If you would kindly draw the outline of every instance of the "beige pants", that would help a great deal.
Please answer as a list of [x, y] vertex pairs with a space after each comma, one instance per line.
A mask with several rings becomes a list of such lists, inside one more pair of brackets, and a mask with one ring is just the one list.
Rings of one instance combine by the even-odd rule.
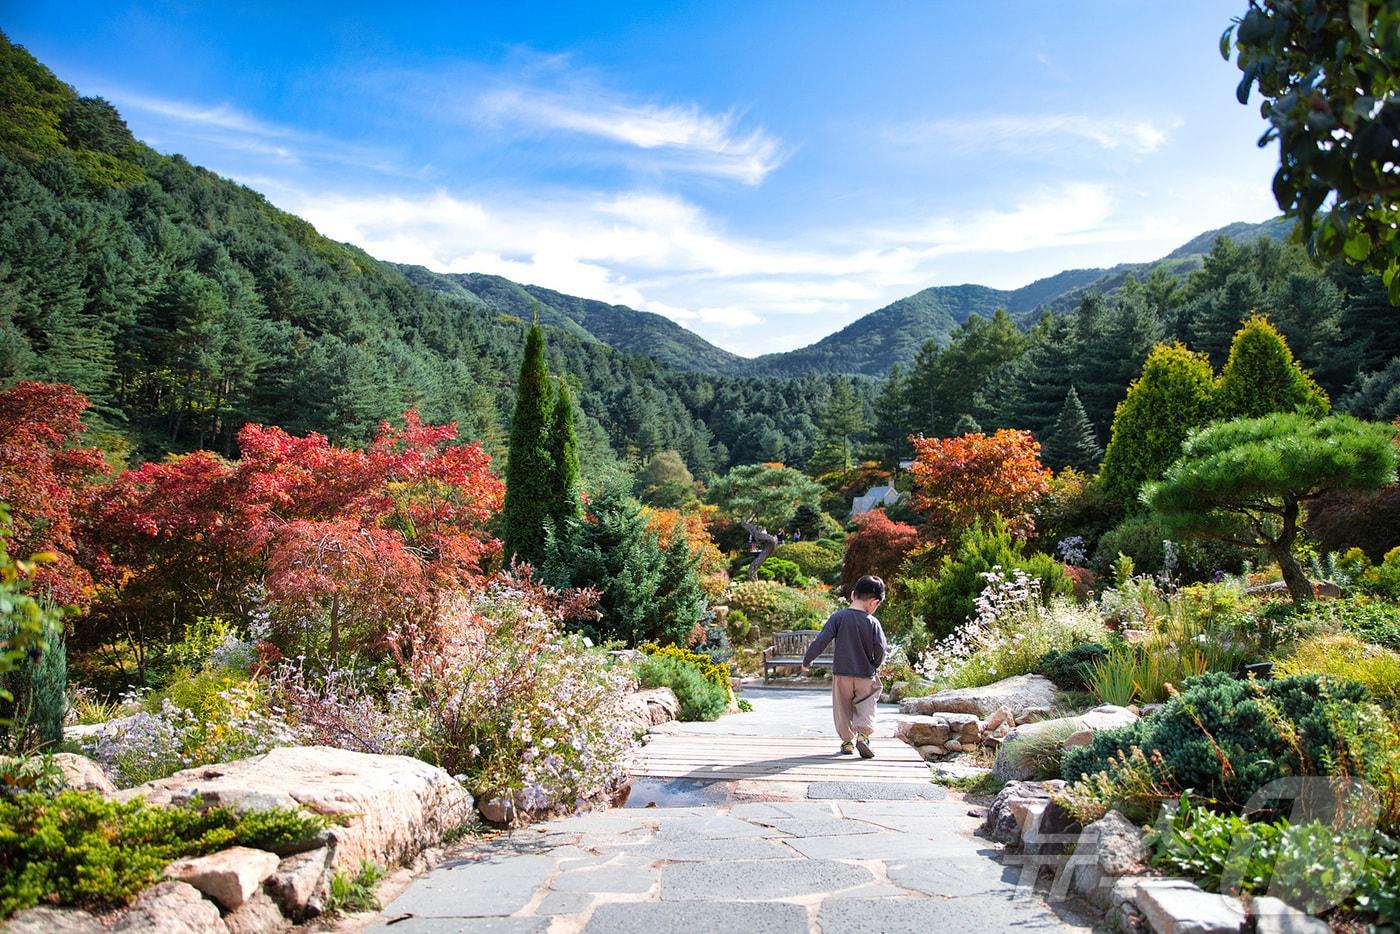
[[837, 733], [843, 741], [852, 740], [857, 732], [871, 734], [874, 727], [874, 717], [882, 685], [878, 678], [861, 678], [850, 676], [832, 675], [832, 688], [833, 717]]

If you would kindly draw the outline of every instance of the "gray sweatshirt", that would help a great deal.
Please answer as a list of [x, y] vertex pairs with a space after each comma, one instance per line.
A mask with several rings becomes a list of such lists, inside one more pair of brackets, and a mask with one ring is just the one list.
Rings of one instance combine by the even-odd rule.
[[847, 607], [832, 614], [804, 656], [803, 664], [809, 666], [830, 642], [835, 639], [832, 674], [865, 678], [874, 678], [886, 656], [888, 649], [886, 637], [878, 619], [862, 611]]

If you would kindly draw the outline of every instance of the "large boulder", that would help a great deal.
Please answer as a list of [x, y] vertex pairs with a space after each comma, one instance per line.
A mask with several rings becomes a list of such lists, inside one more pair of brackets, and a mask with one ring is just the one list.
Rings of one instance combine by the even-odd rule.
[[97, 763], [83, 756], [72, 753], [60, 752], [52, 756], [53, 763], [62, 772], [67, 786], [80, 791], [95, 791], [107, 796], [113, 796], [117, 790], [114, 784]]
[[1028, 835], [1033, 837], [1040, 831], [1040, 822], [1052, 804], [1052, 797], [1067, 787], [1064, 781], [1035, 782], [1013, 781], [1007, 783], [995, 797], [985, 816], [985, 828], [992, 839], [1014, 847], [1019, 846]]
[[185, 770], [168, 777], [118, 793], [123, 800], [140, 797], [163, 806], [199, 798], [203, 803], [248, 810], [298, 806], [344, 821], [325, 832], [333, 868], [355, 870], [363, 858], [384, 866], [395, 865], [440, 842], [444, 834], [468, 822], [473, 816], [473, 798], [446, 771], [409, 757], [372, 755], [323, 746], [279, 748], [262, 755], [228, 763]]
[[1149, 865], [1150, 853], [1144, 841], [1142, 830], [1117, 811], [1109, 811], [1105, 816], [1084, 828], [1074, 854], [1066, 868], [1069, 873], [1073, 889], [1089, 901], [1104, 909], [1110, 907], [1113, 888], [1119, 878], [1144, 873]]
[[949, 713], [933, 715], [921, 715], [902, 717], [895, 723], [895, 736], [912, 746], [944, 745], [951, 740], [970, 746], [977, 741], [979, 734], [979, 721], [975, 715]]
[[176, 861], [167, 868], [166, 873], [171, 879], [189, 884], [230, 911], [239, 907], [252, 896], [279, 865], [279, 858], [270, 852], [246, 847], [232, 847], [204, 856]]
[[215, 904], [204, 898], [193, 887], [181, 882], [164, 882], [144, 891], [109, 929], [114, 934], [229, 934]]
[[1086, 731], [1091, 735], [1095, 732], [1120, 728], [1136, 722], [1138, 715], [1127, 708], [1110, 705], [1104, 705], [1077, 716], [1037, 721], [1020, 725], [1006, 734], [998, 748], [993, 768], [993, 776], [1007, 780], [1028, 780], [1036, 777], [1036, 763], [1026, 755], [1027, 744], [1034, 744], [1039, 737], [1044, 743], [1056, 743], [1061, 746], [1080, 744]]
[[900, 713], [912, 715], [928, 715], [942, 713], [955, 713], [970, 714], [986, 719], [1003, 707], [1020, 723], [1027, 708], [1053, 708], [1060, 694], [1052, 681], [1038, 675], [1020, 675], [977, 688], [948, 689], [926, 697], [906, 699], [900, 703]]
[[652, 726], [675, 720], [679, 716], [680, 704], [679, 700], [670, 687], [660, 687], [631, 693], [624, 698], [624, 711], [638, 733], [644, 732]]
[[5, 934], [105, 934], [105, 929], [94, 915], [79, 909], [62, 909], [43, 906], [28, 908], [13, 915], [0, 929]]

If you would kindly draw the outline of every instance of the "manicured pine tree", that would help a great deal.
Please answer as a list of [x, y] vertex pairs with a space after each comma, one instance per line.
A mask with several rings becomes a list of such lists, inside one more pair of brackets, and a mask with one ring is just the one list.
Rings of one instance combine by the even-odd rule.
[[1264, 316], [1253, 315], [1234, 336], [1227, 362], [1220, 376], [1216, 400], [1218, 417], [1224, 420], [1259, 417], [1274, 412], [1301, 412], [1317, 417], [1325, 416], [1331, 407], [1327, 395], [1297, 362], [1283, 338]]
[[1091, 471], [1103, 456], [1103, 451], [1097, 441], [1093, 427], [1086, 414], [1075, 387], [1071, 385], [1066, 394], [1060, 414], [1053, 428], [1048, 434], [1042, 448], [1044, 462], [1056, 470], [1069, 467], [1086, 472]]
[[1123, 402], [1118, 406], [1100, 474], [1109, 496], [1131, 511], [1139, 508], [1138, 495], [1143, 483], [1157, 479], [1180, 456], [1182, 444], [1190, 433], [1214, 419], [1215, 378], [1208, 359], [1178, 343], [1155, 346], [1144, 364], [1141, 376], [1132, 383]]
[[558, 380], [549, 428], [548, 442], [553, 480], [547, 517], [555, 530], [565, 529], [570, 519], [577, 518], [580, 512], [578, 444], [574, 428], [574, 418], [572, 398], [566, 381], [561, 376]]
[[506, 492], [502, 515], [504, 552], [506, 559], [516, 558], [538, 568], [545, 556], [546, 523], [555, 500], [557, 479], [547, 431], [552, 399], [552, 393], [544, 352], [544, 338], [537, 319], [528, 333], [517, 388], [516, 402], [512, 419], [506, 475]]

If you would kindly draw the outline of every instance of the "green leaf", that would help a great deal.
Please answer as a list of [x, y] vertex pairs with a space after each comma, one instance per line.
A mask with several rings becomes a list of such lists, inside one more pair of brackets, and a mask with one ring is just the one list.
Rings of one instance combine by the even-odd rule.
[[1368, 10], [1369, 6], [1368, 0], [1350, 0], [1348, 7], [1348, 15], [1352, 27], [1363, 40], [1368, 39], [1370, 30]]
[[1347, 238], [1344, 245], [1344, 252], [1347, 258], [1355, 262], [1363, 261], [1369, 256], [1372, 248], [1372, 242], [1370, 236], [1365, 231], [1358, 231]]

